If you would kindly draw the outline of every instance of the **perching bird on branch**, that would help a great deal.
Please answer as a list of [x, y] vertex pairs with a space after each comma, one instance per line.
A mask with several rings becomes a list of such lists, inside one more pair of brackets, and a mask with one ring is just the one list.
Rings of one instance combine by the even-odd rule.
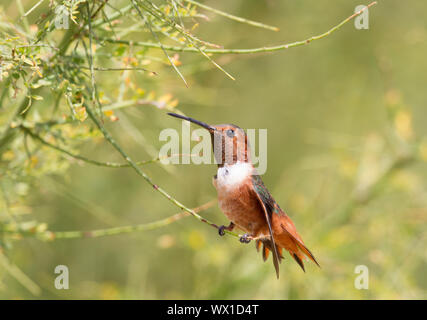
[[289, 216], [282, 210], [273, 198], [257, 173], [250, 158], [250, 151], [247, 136], [243, 129], [231, 124], [215, 125], [210, 125], [194, 119], [173, 113], [168, 113], [169, 115], [192, 122], [208, 130], [211, 135], [214, 155], [219, 168], [213, 179], [213, 184], [217, 190], [219, 205], [221, 209], [231, 222], [228, 226], [219, 226], [219, 233], [222, 237], [225, 233], [224, 230], [232, 230], [237, 227], [247, 232], [239, 239], [243, 243], [249, 243], [252, 239], [256, 239], [256, 247], [258, 251], [262, 248], [263, 258], [265, 262], [272, 250], [273, 262], [276, 272], [277, 278], [279, 278], [279, 264], [282, 258], [282, 249], [287, 250], [305, 272], [303, 260], [307, 257], [319, 266], [318, 262], [302, 240]]

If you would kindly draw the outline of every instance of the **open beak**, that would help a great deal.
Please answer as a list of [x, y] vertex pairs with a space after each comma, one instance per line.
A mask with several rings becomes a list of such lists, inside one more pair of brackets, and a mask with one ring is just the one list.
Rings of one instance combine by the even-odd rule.
[[194, 123], [206, 129], [212, 133], [216, 130], [215, 128], [203, 122], [196, 120], [192, 118], [181, 115], [174, 113], [168, 113], [168, 115], [178, 118], [180, 118]]

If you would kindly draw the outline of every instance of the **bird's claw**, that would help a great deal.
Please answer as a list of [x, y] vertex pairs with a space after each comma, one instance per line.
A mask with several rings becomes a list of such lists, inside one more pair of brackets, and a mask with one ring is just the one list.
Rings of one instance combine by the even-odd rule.
[[251, 236], [249, 234], [245, 234], [241, 236], [239, 240], [240, 240], [241, 243], [246, 243], [244, 244], [250, 243], [251, 239]]
[[225, 235], [225, 231], [226, 227], [225, 225], [221, 225], [218, 229], [218, 232], [220, 236], [224, 236]]

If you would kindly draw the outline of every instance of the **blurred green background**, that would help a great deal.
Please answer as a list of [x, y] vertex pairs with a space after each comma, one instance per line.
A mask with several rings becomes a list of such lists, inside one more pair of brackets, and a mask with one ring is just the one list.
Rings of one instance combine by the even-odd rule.
[[[233, 237], [219, 237], [215, 230], [190, 216], [156, 230], [92, 239], [74, 239], [45, 242], [30, 237], [14, 241], [5, 252], [8, 260], [0, 265], [0, 297], [6, 299], [52, 298], [57, 299], [425, 299], [427, 287], [426, 223], [427, 219], [427, 89], [427, 37], [426, 2], [381, 1], [369, 10], [369, 30], [356, 30], [353, 20], [329, 36], [307, 45], [273, 53], [246, 55], [218, 55], [213, 58], [237, 79], [232, 81], [197, 53], [179, 53], [180, 69], [191, 86], [186, 88], [173, 69], [163, 67], [155, 79], [142, 73], [132, 75], [137, 87], [160, 96], [170, 94], [179, 101], [177, 108], [190, 116], [212, 124], [233, 123], [245, 128], [268, 128], [268, 168], [263, 180], [277, 201], [293, 220], [307, 245], [316, 256], [322, 268], [307, 263], [305, 274], [287, 253], [281, 267], [281, 278], [277, 281], [271, 259], [264, 263], [252, 244], [243, 245]], [[131, 169], [101, 168], [68, 158], [69, 170], [38, 177], [11, 206], [38, 221], [47, 222], [49, 230], [88, 230], [152, 222], [180, 212]], [[255, 28], [203, 11], [210, 19], [201, 21], [196, 33], [199, 37], [228, 48], [254, 48], [302, 40], [323, 33], [353, 13], [360, 1], [294, 1], [216, 0], [203, 3], [233, 14], [279, 27], [278, 32]], [[143, 105], [116, 110], [117, 122], [106, 122], [106, 126], [132, 159], [153, 159], [162, 145], [158, 138], [163, 128], [181, 128], [181, 123], [156, 107]], [[217, 169], [214, 165], [170, 165], [150, 164], [142, 168], [152, 179], [189, 208], [199, 206], [217, 197], [211, 180]], [[121, 161], [119, 155], [100, 137], [81, 144], [78, 150], [82, 155], [102, 161]], [[120, 73], [96, 73], [102, 91], [116, 94], [125, 79]], [[70, 290], [55, 290], [56, 265], [67, 265], [70, 273]], [[355, 289], [355, 268], [365, 264], [369, 270], [369, 290]], [[10, 273], [13, 264], [41, 289], [36, 296]], [[0, 7], [11, 20], [18, 21], [20, 14], [15, 1], [0, 0]], [[227, 224], [227, 219], [215, 205], [199, 214], [218, 224]], [[32, 24], [43, 11], [42, 6], [27, 18]], [[41, 110], [53, 102], [48, 98], [39, 102]], [[37, 2], [21, 0], [26, 11]], [[147, 40], [137, 33], [125, 38]], [[158, 70], [155, 60], [146, 68]], [[127, 1], [111, 1], [118, 8]], [[160, 50], [152, 54], [164, 59]], [[129, 95], [136, 89], [126, 88]]]

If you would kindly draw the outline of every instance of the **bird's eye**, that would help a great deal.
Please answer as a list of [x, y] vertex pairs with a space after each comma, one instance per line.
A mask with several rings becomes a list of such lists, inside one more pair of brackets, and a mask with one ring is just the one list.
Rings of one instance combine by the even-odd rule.
[[234, 131], [233, 129], [228, 129], [226, 132], [227, 136], [231, 138], [234, 137], [235, 132]]

